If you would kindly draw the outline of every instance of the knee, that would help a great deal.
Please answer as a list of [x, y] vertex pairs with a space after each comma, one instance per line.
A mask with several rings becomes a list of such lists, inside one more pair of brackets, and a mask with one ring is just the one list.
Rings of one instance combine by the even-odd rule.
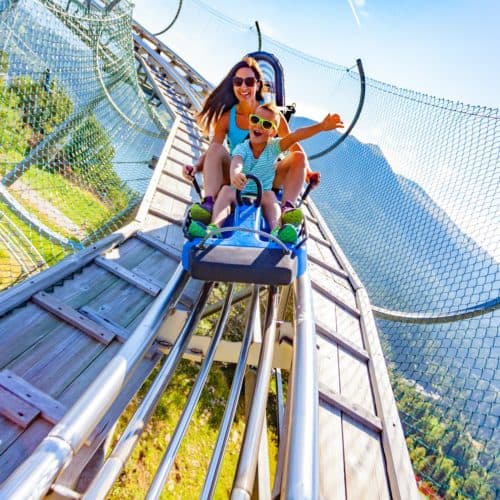
[[297, 171], [298, 170], [302, 170], [307, 171], [307, 156], [304, 152], [300, 151], [293, 151], [289, 156], [290, 160], [290, 166], [293, 170]]
[[264, 191], [262, 195], [262, 205], [264, 206], [268, 206], [274, 204], [272, 203], [277, 203], [276, 195], [275, 195], [273, 191]]
[[234, 190], [228, 185], [223, 185], [219, 191], [217, 195], [217, 199], [223, 200], [228, 203], [232, 202], [234, 197]]
[[228, 153], [227, 149], [221, 144], [217, 143], [211, 143], [206, 152], [206, 158], [211, 158], [218, 159], [226, 157]]

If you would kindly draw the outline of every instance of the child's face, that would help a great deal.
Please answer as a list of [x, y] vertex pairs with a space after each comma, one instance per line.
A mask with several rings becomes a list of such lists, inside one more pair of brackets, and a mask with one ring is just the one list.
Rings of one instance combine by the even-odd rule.
[[[258, 120], [255, 118], [250, 118], [249, 122], [250, 142], [254, 144], [258, 144], [267, 143], [269, 139], [276, 135], [277, 131], [277, 116], [269, 109], [258, 107], [252, 116], [260, 118], [257, 124], [252, 122]], [[268, 129], [269, 122], [273, 125]]]

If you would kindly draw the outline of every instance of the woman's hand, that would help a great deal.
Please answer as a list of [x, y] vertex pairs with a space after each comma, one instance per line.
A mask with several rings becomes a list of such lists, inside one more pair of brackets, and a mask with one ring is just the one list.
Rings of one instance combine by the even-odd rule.
[[311, 184], [313, 188], [317, 187], [319, 184], [321, 180], [321, 173], [319, 172], [314, 172], [310, 170], [309, 170], [306, 175], [306, 182]]
[[328, 114], [323, 120], [321, 123], [321, 130], [326, 131], [344, 127], [344, 125], [339, 115], [337, 114]]
[[194, 175], [198, 172], [198, 168], [197, 166], [189, 165], [184, 165], [183, 167], [182, 174], [185, 179], [190, 182], [192, 182], [194, 178]]
[[241, 172], [237, 172], [231, 175], [231, 183], [236, 189], [241, 190], [244, 188], [247, 183], [247, 179], [245, 175]]

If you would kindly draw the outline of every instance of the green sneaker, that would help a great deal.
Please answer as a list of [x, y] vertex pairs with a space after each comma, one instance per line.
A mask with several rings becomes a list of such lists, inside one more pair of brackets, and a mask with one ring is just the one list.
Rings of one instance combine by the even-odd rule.
[[209, 224], [206, 229], [207, 231], [207, 233], [212, 233], [211, 236], [213, 238], [222, 238], [222, 233], [221, 235], [220, 229], [217, 225], [213, 224]]
[[275, 236], [284, 243], [293, 244], [297, 243], [298, 237], [298, 232], [296, 227], [292, 224], [286, 224], [280, 227], [276, 227], [272, 232], [273, 236]]
[[202, 238], [206, 236], [207, 234], [207, 226], [199, 221], [193, 220], [190, 224], [187, 231], [189, 238], [193, 239], [194, 238]]
[[192, 220], [200, 221], [205, 224], [209, 224], [211, 219], [214, 202], [212, 197], [205, 197], [201, 203], [196, 203], [191, 206], [190, 211], [190, 215]]
[[293, 206], [291, 202], [287, 201], [283, 207], [281, 219], [283, 225], [287, 224], [291, 224], [297, 227], [300, 226], [304, 219], [304, 216], [302, 210]]

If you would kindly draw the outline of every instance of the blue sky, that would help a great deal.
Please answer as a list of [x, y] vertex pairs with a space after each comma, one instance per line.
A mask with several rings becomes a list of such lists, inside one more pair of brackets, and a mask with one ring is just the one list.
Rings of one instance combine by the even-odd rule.
[[[341, 65], [352, 66], [356, 58], [361, 57], [368, 76], [398, 86], [465, 103], [500, 108], [500, 37], [498, 33], [500, 22], [500, 0], [429, 0], [417, 1], [373, 0], [319, 0], [297, 3], [286, 0], [255, 0], [248, 2], [233, 0], [205, 0], [213, 8], [246, 25], [252, 25], [257, 19], [264, 33], [290, 46], [312, 55]], [[173, 17], [178, 5], [178, 0], [137, 0], [134, 15], [137, 20], [152, 32], [163, 29]], [[227, 65], [213, 68], [214, 59], [206, 58], [196, 62], [195, 68], [215, 83], [214, 70], [222, 77], [228, 69]], [[220, 47], [231, 43], [221, 32]], [[161, 37], [168, 45], [168, 35]]]

